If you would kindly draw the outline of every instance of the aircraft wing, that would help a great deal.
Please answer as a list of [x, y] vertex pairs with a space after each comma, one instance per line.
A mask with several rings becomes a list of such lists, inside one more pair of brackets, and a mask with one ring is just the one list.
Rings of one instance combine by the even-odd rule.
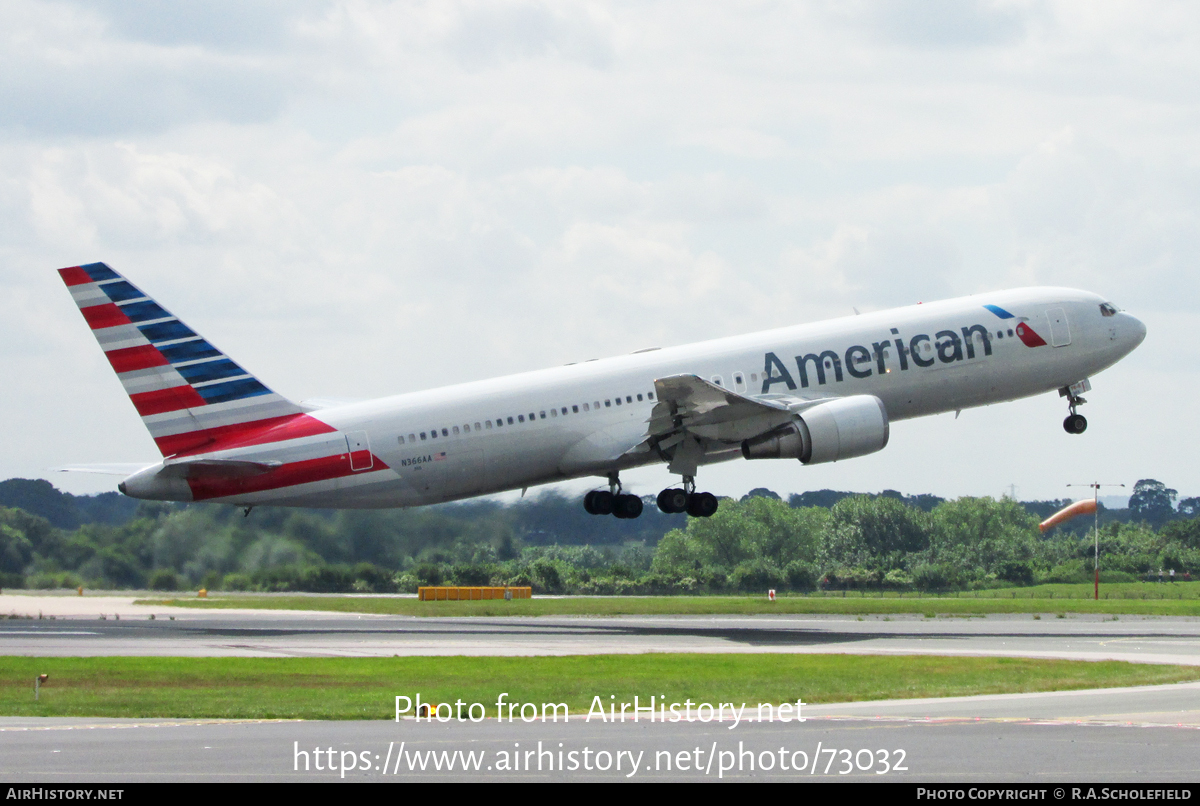
[[796, 413], [830, 397], [803, 398], [787, 395], [766, 395], [751, 397], [729, 390], [694, 375], [676, 375], [655, 380], [658, 402], [652, 411], [645, 440], [635, 450], [653, 450], [671, 462], [670, 471], [692, 476], [704, 454], [739, 449], [741, 441], [762, 435], [790, 421]]
[[592, 470], [605, 474], [629, 459], [635, 464], [643, 463], [647, 453], [655, 453], [664, 460], [672, 462], [672, 472], [681, 472], [676, 467], [690, 467], [691, 457], [697, 462], [706, 454], [739, 450], [741, 441], [760, 435], [790, 420], [794, 409], [810, 404], [804, 400], [776, 395], [752, 398], [728, 390], [693, 375], [676, 375], [655, 380], [657, 401], [647, 422], [626, 421], [592, 433], [572, 447], [560, 460], [559, 469], [567, 475]]

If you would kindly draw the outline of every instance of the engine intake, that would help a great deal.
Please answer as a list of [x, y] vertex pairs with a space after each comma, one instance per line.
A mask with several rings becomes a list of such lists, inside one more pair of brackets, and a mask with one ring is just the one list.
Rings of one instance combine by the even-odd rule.
[[886, 410], [880, 398], [869, 395], [858, 395], [829, 401], [808, 409], [788, 423], [758, 437], [743, 441], [741, 448], [745, 459], [767, 459], [794, 458], [805, 464], [816, 464], [861, 456], [881, 450], [889, 440], [889, 427]]

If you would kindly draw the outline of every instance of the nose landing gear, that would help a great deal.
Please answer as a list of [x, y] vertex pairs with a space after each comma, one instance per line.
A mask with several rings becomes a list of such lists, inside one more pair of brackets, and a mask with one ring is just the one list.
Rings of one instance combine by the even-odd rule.
[[1072, 413], [1064, 420], [1063, 425], [1065, 431], [1070, 434], [1081, 434], [1087, 429], [1087, 420], [1083, 415]]
[[1069, 387], [1060, 388], [1060, 396], [1065, 396], [1068, 400], [1070, 414], [1063, 422], [1064, 430], [1070, 434], [1081, 434], [1087, 429], [1087, 419], [1076, 412], [1076, 407], [1087, 401], [1076, 392], [1076, 387], [1082, 387], [1077, 391], [1086, 391], [1090, 388], [1090, 384], [1084, 381]]

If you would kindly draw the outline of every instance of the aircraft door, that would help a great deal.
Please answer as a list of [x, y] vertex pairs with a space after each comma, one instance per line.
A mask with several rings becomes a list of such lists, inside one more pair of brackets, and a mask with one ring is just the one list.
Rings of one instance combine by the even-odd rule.
[[370, 449], [368, 436], [366, 431], [346, 432], [347, 448], [350, 460], [351, 471], [358, 472], [368, 470], [373, 467], [373, 456]]
[[1071, 342], [1071, 336], [1068, 321], [1065, 312], [1063, 308], [1052, 308], [1047, 311], [1049, 323], [1052, 346], [1057, 347], [1068, 346]]

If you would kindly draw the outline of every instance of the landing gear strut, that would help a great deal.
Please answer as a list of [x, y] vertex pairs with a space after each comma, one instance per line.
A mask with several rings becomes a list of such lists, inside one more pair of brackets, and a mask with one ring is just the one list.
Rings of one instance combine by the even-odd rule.
[[717, 498], [711, 493], [695, 491], [694, 476], [683, 476], [683, 489], [671, 488], [662, 491], [657, 498], [657, 505], [664, 514], [677, 514], [685, 512], [694, 517], [710, 517], [717, 511], [719, 504]]
[[606, 515], [611, 514], [620, 519], [634, 519], [640, 516], [643, 510], [643, 502], [637, 495], [623, 494], [618, 472], [609, 473], [609, 490], [594, 490], [587, 493], [584, 499], [584, 509], [591, 515]]
[[1063, 423], [1064, 430], [1070, 434], [1081, 434], [1087, 429], [1087, 421], [1085, 417], [1076, 412], [1076, 407], [1086, 402], [1084, 398], [1075, 394], [1068, 388], [1064, 388], [1059, 394], [1068, 398], [1069, 408], [1070, 413]]
[[[712, 493], [696, 491], [694, 477], [684, 475], [682, 488], [670, 488], [662, 491], [657, 498], [657, 506], [663, 513], [670, 514], [686, 513], [693, 517], [711, 517], [719, 507], [718, 499]], [[621, 519], [634, 519], [642, 514], [644, 506], [640, 497], [623, 493], [618, 473], [609, 473], [609, 490], [594, 490], [587, 493], [584, 499], [584, 510], [593, 515], [612, 515]]]

